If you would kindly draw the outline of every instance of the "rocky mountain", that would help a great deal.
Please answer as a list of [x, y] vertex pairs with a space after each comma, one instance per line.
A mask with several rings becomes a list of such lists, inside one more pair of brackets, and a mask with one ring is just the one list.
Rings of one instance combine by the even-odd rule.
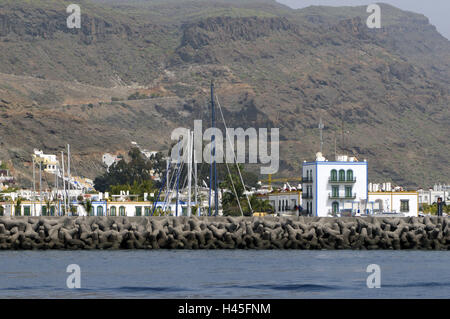
[[[94, 177], [103, 170], [100, 161], [102, 152], [125, 152], [133, 140], [151, 150], [166, 150], [170, 143], [170, 132], [175, 127], [192, 125], [194, 119], [209, 119], [207, 106], [209, 82], [213, 77], [230, 127], [279, 127], [281, 136], [281, 175], [300, 175], [301, 162], [313, 158], [319, 147], [318, 121], [324, 120], [324, 153], [330, 159], [334, 158], [335, 140], [338, 151], [369, 159], [369, 178], [373, 181], [390, 181], [411, 187], [427, 186], [435, 182], [447, 182], [450, 178], [449, 162], [450, 42], [439, 34], [424, 16], [382, 4], [382, 29], [368, 29], [365, 23], [368, 16], [364, 7], [311, 7], [296, 11], [271, 0], [169, 0], [127, 1], [111, 0], [79, 1], [82, 13], [81, 29], [67, 29], [66, 24], [68, 1], [51, 0], [25, 1], [0, 0], [0, 158], [8, 162], [24, 185], [29, 184], [32, 148], [55, 153], [70, 142], [76, 174]], [[127, 97], [136, 91], [154, 98], [129, 102]]]

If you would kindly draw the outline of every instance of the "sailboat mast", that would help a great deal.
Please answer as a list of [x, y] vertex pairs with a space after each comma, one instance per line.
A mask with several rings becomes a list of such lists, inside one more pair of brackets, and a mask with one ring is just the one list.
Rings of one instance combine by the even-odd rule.
[[[196, 153], [194, 148], [193, 152], [193, 156], [194, 174], [194, 198], [195, 204], [197, 208], [197, 213], [199, 217], [200, 215], [200, 208], [198, 204], [198, 181], [197, 170]], [[193, 141], [193, 145], [194, 147], [194, 143]]]
[[[211, 138], [211, 142], [212, 147], [211, 152], [210, 171], [209, 190], [209, 203], [208, 216], [211, 216], [212, 212], [211, 211], [212, 198], [213, 178], [213, 158], [215, 154], [215, 148], [214, 144], [215, 140], [214, 134]], [[212, 80], [211, 83], [211, 103], [212, 119], [211, 124], [213, 129], [214, 127], [214, 97], [213, 99], [214, 93], [214, 84]]]
[[68, 160], [67, 158], [68, 164], [68, 169], [67, 173], [68, 177], [68, 198], [67, 200], [69, 208], [70, 210], [70, 196], [71, 180], [70, 163], [70, 146], [68, 143], [67, 147], [68, 155]]
[[58, 200], [59, 193], [58, 180], [59, 164], [59, 162], [57, 166], [56, 164], [55, 180], [55, 186], [56, 188], [54, 200], [56, 203], [56, 200]]
[[40, 203], [40, 213], [42, 216], [42, 184], [41, 186], [42, 182], [42, 172], [41, 174], [42, 167], [42, 163], [40, 160], [39, 165], [39, 187], [40, 195], [39, 193]]
[[36, 193], [35, 170], [35, 160], [33, 156], [33, 215], [36, 216], [37, 216], [36, 211], [36, 203], [35, 205], [36, 199]]
[[187, 214], [190, 218], [191, 214], [191, 194], [192, 174], [192, 152], [193, 136], [193, 132], [189, 131], [188, 150], [188, 205]]
[[[212, 163], [210, 171], [210, 192], [209, 215], [211, 215], [211, 193], [213, 186], [213, 178], [214, 180], [214, 194], [215, 216], [219, 215], [218, 214], [218, 190], [217, 171], [216, 156], [215, 135], [211, 136], [212, 148]], [[212, 121], [212, 129], [214, 129], [216, 125], [215, 117], [215, 113], [214, 90], [214, 83], [212, 80], [211, 85], [211, 105], [212, 113], [211, 111]]]
[[63, 194], [64, 212], [64, 216], [66, 213], [67, 208], [66, 205], [66, 190], [65, 175], [64, 158], [64, 154], [62, 150], [61, 152], [61, 156], [62, 170], [62, 174], [63, 190]]
[[[177, 172], [176, 185], [176, 215], [178, 218], [179, 214], [178, 216], [179, 196], [179, 182], [181, 173], [181, 169], [180, 160], [177, 166], [178, 168]], [[178, 142], [178, 158], [180, 158], [180, 142]]]

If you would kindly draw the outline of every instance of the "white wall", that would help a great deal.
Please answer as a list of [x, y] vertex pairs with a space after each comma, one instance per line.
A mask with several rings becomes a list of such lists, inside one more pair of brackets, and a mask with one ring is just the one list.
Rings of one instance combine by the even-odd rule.
[[[372, 206], [375, 211], [379, 208], [378, 205], [377, 200], [381, 200], [383, 204], [383, 212], [390, 212], [401, 213], [408, 217], [414, 217], [418, 216], [418, 192], [377, 192], [375, 193], [369, 193], [368, 209], [372, 212]], [[409, 200], [409, 212], [401, 212], [401, 200]]]
[[[336, 201], [339, 205], [339, 210], [355, 207], [359, 208], [361, 200], [367, 200], [367, 193], [368, 189], [367, 178], [367, 162], [325, 162], [315, 162], [305, 163], [303, 166], [303, 177], [306, 177], [306, 171], [312, 169], [313, 182], [312, 187], [313, 197], [312, 201], [313, 207], [313, 216], [327, 217], [332, 210], [332, 203]], [[356, 178], [356, 182], [352, 183], [330, 183], [331, 172], [334, 168], [338, 171], [342, 169], [346, 171], [350, 169], [353, 170], [353, 177]], [[356, 193], [356, 199], [329, 199], [329, 196], [332, 192], [332, 185], [339, 185], [339, 195], [343, 197], [345, 196], [345, 186], [352, 186], [352, 194]], [[307, 185], [312, 185], [310, 184], [303, 184], [303, 192], [305, 195]], [[304, 201], [308, 201], [306, 198]]]

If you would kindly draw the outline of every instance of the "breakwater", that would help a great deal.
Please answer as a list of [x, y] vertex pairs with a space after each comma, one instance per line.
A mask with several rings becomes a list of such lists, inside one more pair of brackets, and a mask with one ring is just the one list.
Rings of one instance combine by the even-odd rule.
[[444, 250], [450, 249], [450, 220], [444, 217], [392, 218], [376, 218], [372, 217], [360, 218], [254, 217], [124, 217], [1, 217], [0, 221], [0, 250], [59, 249], [239, 249], [411, 249]]

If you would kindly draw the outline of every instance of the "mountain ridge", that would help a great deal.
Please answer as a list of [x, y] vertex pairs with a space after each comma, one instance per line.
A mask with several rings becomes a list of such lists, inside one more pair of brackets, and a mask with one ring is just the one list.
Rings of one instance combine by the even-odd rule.
[[[149, 1], [142, 3], [111, 1], [82, 2], [82, 30], [64, 30], [66, 2], [45, 0], [48, 9], [37, 9], [19, 2], [0, 1], [0, 96], [9, 103], [0, 102], [1, 157], [11, 162], [25, 184], [30, 177], [28, 154], [36, 147], [53, 151], [70, 142], [80, 174], [92, 177], [101, 172], [100, 155], [102, 151], [125, 152], [133, 139], [150, 149], [164, 150], [170, 145], [169, 130], [197, 119], [208, 119], [207, 99], [210, 78], [215, 78], [230, 126], [281, 127], [282, 174], [296, 174], [304, 160], [312, 158], [319, 145], [317, 125], [321, 116], [325, 122], [325, 152], [330, 159], [334, 153], [334, 139], [339, 140], [339, 150], [370, 161], [370, 180], [378, 181], [388, 180], [413, 187], [448, 181], [449, 127], [450, 42], [439, 34], [427, 19], [383, 4], [387, 25], [382, 30], [369, 30], [365, 25], [365, 13], [359, 8], [310, 8], [294, 10], [271, 1], [252, 1], [243, 5], [235, 1], [194, 1], [173, 2]], [[125, 101], [135, 91], [163, 98], [138, 101]], [[342, 117], [345, 124], [346, 137], [342, 143]], [[166, 136], [158, 131], [162, 126], [168, 130]], [[72, 130], [77, 134], [67, 134], [66, 130]], [[123, 102], [111, 102], [112, 97]]]

